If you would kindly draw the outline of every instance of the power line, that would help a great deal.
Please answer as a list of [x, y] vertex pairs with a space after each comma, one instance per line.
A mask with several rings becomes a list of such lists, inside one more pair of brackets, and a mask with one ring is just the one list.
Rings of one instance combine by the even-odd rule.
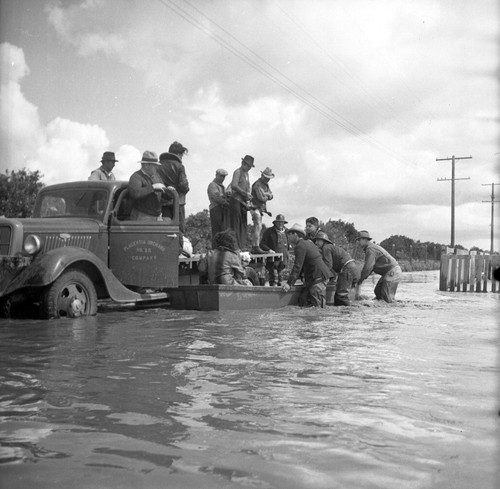
[[464, 157], [455, 157], [453, 154], [451, 158], [436, 158], [436, 161], [452, 161], [452, 175], [451, 179], [441, 178], [436, 179], [439, 181], [451, 181], [451, 232], [450, 247], [454, 247], [455, 243], [455, 180], [469, 180], [471, 177], [461, 178], [455, 178], [455, 160], [470, 159], [472, 158], [472, 156]]
[[[281, 87], [308, 106], [332, 122], [351, 134], [358, 137], [396, 159], [403, 161], [402, 157], [390, 148], [387, 147], [367, 134], [355, 125], [343, 117], [333, 109], [322, 102], [309, 92], [298, 85], [292, 80], [268, 63], [256, 53], [242, 43], [236, 38], [194, 6], [185, 0], [184, 1], [219, 29], [236, 41], [254, 56], [257, 60], [256, 61], [231, 44], [217, 33], [211, 31], [184, 9], [176, 4], [171, 0], [157, 0], [163, 5], [171, 10], [196, 28], [200, 30], [212, 38], [223, 47], [250, 66]], [[282, 78], [292, 84], [296, 89], [292, 88], [259, 64], [258, 60], [265, 63]], [[298, 92], [299, 89], [303, 94]]]
[[[353, 74], [340, 60], [330, 54], [307, 30], [302, 24], [292, 17], [293, 16], [278, 4], [277, 5], [278, 9], [297, 27], [310, 39], [312, 43], [316, 45], [325, 55], [328, 58], [342, 70], [345, 74], [357, 87], [361, 91], [369, 98], [371, 98], [375, 101], [375, 105], [369, 104], [373, 107], [379, 106], [381, 109], [386, 111], [407, 130], [411, 129], [405, 122], [400, 120], [395, 111], [390, 104], [377, 94], [375, 93], [371, 93], [363, 84], [358, 77]], [[343, 85], [348, 86], [347, 84], [340, 81]]]

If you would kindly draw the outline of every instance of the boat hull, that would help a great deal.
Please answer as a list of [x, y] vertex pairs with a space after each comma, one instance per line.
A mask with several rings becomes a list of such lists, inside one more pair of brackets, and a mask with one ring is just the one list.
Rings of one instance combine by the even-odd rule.
[[[255, 286], [211, 285], [185, 285], [167, 290], [172, 309], [212, 311], [263, 309], [277, 309], [292, 305], [297, 305], [303, 286], [293, 286], [289, 292], [284, 292], [281, 287]], [[327, 305], [333, 304], [334, 286], [327, 286]]]

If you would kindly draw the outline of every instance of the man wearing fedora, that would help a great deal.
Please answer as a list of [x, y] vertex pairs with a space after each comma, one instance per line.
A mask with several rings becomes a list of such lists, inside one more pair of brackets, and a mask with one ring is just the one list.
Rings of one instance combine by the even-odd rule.
[[299, 305], [302, 307], [325, 307], [326, 303], [326, 287], [330, 277], [330, 272], [323, 260], [319, 250], [315, 244], [310, 240], [305, 239], [306, 234], [303, 228], [298, 224], [294, 224], [287, 232], [290, 245], [294, 246], [295, 256], [294, 263], [288, 281], [282, 287], [284, 292], [288, 292], [298, 278], [303, 274], [304, 289], [299, 299]]
[[356, 239], [365, 253], [365, 260], [359, 281], [359, 286], [373, 271], [381, 276], [374, 289], [376, 299], [390, 303], [394, 301], [397, 288], [402, 276], [402, 271], [398, 263], [385, 249], [378, 245], [371, 242], [370, 234], [366, 230], [360, 231]]
[[[324, 261], [330, 270], [331, 274], [337, 277], [333, 283], [336, 283], [334, 298], [334, 306], [340, 306], [342, 305], [347, 306], [351, 305], [350, 295], [354, 295], [353, 292], [359, 279], [359, 269], [354, 260], [347, 251], [333, 243], [325, 232], [319, 231], [314, 239], [315, 244], [320, 250]], [[329, 283], [332, 284], [332, 279]]]
[[252, 197], [251, 206], [252, 208], [251, 213], [254, 226], [252, 236], [252, 248], [251, 252], [254, 254], [262, 254], [265, 252], [259, 246], [260, 236], [262, 228], [262, 217], [264, 213], [271, 215], [267, 210], [267, 202], [273, 199], [273, 195], [269, 186], [269, 181], [275, 176], [270, 167], [266, 167], [264, 171], [261, 172], [261, 177], [253, 183], [251, 190]]
[[[260, 244], [260, 248], [266, 253], [282, 253], [284, 257], [280, 260], [275, 260], [272, 258], [267, 258], [265, 266], [269, 276], [269, 285], [274, 286], [276, 282], [278, 286], [282, 286], [282, 272], [288, 263], [289, 256], [288, 249], [288, 238], [285, 226], [287, 223], [283, 214], [278, 214], [273, 222], [273, 227], [267, 228], [264, 232]], [[277, 282], [275, 279], [275, 270], [277, 274]]]
[[115, 177], [112, 171], [114, 167], [116, 162], [118, 161], [115, 157], [115, 152], [107, 151], [103, 153], [101, 161], [101, 166], [97, 169], [93, 170], [88, 178], [89, 181], [115, 181]]
[[141, 220], [156, 221], [161, 220], [161, 197], [162, 193], [168, 191], [157, 174], [157, 168], [160, 164], [156, 153], [151, 151], [144, 151], [141, 162], [141, 169], [133, 173], [130, 178], [128, 187], [130, 196], [133, 201], [133, 206], [130, 218], [133, 220]]
[[229, 212], [230, 218], [230, 226], [235, 232], [239, 248], [243, 251], [246, 247], [247, 233], [247, 213], [250, 201], [252, 197], [248, 173], [250, 169], [254, 167], [254, 158], [249, 155], [245, 155], [241, 162], [241, 166], [233, 172], [231, 184], [231, 192]]
[[225, 169], [220, 168], [216, 170], [215, 179], [208, 184], [207, 192], [209, 200], [209, 212], [211, 225], [212, 239], [212, 248], [215, 249], [215, 238], [216, 234], [227, 229], [229, 226], [229, 198], [226, 194], [226, 190], [223, 183], [228, 173]]

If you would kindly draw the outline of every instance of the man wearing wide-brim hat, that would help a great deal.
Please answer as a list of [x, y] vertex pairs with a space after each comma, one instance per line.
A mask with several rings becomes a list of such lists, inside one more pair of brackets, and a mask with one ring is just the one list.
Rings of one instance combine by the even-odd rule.
[[299, 299], [299, 305], [302, 307], [325, 307], [326, 303], [326, 287], [330, 277], [330, 272], [323, 260], [319, 250], [312, 241], [304, 239], [306, 234], [303, 228], [298, 224], [294, 224], [287, 232], [290, 245], [294, 247], [295, 255], [294, 264], [287, 282], [282, 287], [285, 292], [289, 291], [301, 274], [303, 274], [304, 288]]
[[365, 253], [365, 260], [359, 282], [359, 286], [373, 271], [381, 276], [374, 289], [376, 299], [390, 303], [394, 301], [397, 288], [402, 276], [402, 271], [398, 263], [385, 249], [378, 245], [371, 242], [371, 237], [368, 231], [362, 229], [356, 239], [359, 244]]
[[241, 166], [233, 172], [230, 188], [230, 201], [229, 205], [230, 227], [234, 230], [240, 250], [246, 250], [247, 230], [247, 215], [249, 203], [252, 197], [248, 173], [250, 169], [254, 167], [254, 158], [249, 155], [245, 155], [241, 160]]
[[145, 151], [140, 162], [142, 168], [131, 175], [128, 188], [130, 196], [133, 201], [133, 206], [130, 218], [133, 220], [147, 220], [154, 221], [161, 220], [161, 197], [162, 193], [168, 191], [155, 171], [159, 165], [158, 157], [155, 152], [149, 151]]
[[267, 201], [274, 199], [269, 185], [269, 181], [276, 176], [268, 166], [264, 171], [261, 172], [261, 177], [253, 183], [251, 190], [252, 198], [251, 204], [252, 208], [251, 213], [254, 226], [252, 236], [252, 248], [251, 252], [254, 254], [261, 254], [265, 252], [259, 247], [260, 236], [262, 228], [262, 217], [264, 213], [271, 215], [267, 210]]
[[[285, 225], [287, 222], [283, 214], [277, 214], [272, 227], [267, 228], [264, 232], [260, 244], [260, 248], [266, 253], [282, 253], [284, 257], [280, 260], [275, 260], [272, 258], [268, 258], [265, 265], [269, 276], [269, 285], [272, 286], [276, 284], [281, 287], [282, 283], [282, 273], [288, 264], [289, 256], [288, 248], [289, 248], [287, 232]], [[274, 278], [277, 273], [277, 280]]]
[[[313, 240], [320, 250], [324, 261], [330, 270], [331, 274], [336, 277], [336, 281], [333, 281], [336, 284], [334, 298], [334, 305], [339, 306], [343, 305], [348, 306], [351, 304], [351, 296], [354, 297], [355, 293], [355, 287], [359, 279], [359, 269], [354, 260], [347, 251], [333, 243], [325, 232], [319, 230]], [[332, 280], [330, 280], [330, 284], [332, 284]]]
[[101, 165], [98, 169], [93, 170], [88, 178], [89, 181], [115, 181], [115, 177], [112, 171], [114, 167], [116, 162], [118, 161], [115, 157], [115, 152], [107, 151], [103, 153], [101, 161]]

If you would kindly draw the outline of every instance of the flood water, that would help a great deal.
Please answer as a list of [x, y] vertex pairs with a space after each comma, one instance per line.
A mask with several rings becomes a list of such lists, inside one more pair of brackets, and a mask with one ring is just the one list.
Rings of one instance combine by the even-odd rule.
[[372, 284], [363, 285], [364, 299], [352, 307], [315, 310], [292, 307], [275, 310], [224, 313], [151, 309], [138, 311], [108, 310], [93, 318], [54, 321], [4, 320], [0, 323], [0, 488], [159, 488], [304, 488], [319, 489], [400, 488], [499, 488], [497, 444], [500, 420], [497, 315], [499, 295], [490, 293], [438, 293], [438, 272], [406, 273], [394, 305], [372, 301]]

